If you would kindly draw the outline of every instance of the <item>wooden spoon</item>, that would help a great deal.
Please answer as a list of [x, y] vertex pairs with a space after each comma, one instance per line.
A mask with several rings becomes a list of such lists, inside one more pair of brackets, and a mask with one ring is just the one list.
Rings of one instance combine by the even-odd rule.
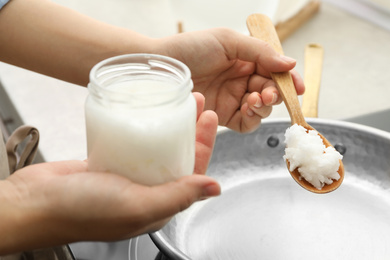
[[[282, 72], [280, 73], [271, 73], [272, 78], [276, 84], [279, 92], [286, 106], [290, 116], [292, 125], [297, 124], [302, 126], [308, 130], [316, 130], [306, 122], [302, 112], [295, 88], [290, 72]], [[260, 14], [253, 14], [248, 17], [247, 21], [247, 25], [251, 35], [268, 43], [279, 53], [283, 55], [283, 50], [272, 21], [267, 16]], [[297, 169], [291, 172], [291, 175], [298, 184], [307, 190], [312, 192], [321, 194], [333, 191], [340, 186], [344, 178], [344, 167], [342, 162], [340, 159], [340, 165], [338, 172], [340, 176], [339, 180], [335, 181], [332, 184], [326, 185], [320, 190], [316, 188], [302, 177], [301, 176]], [[319, 133], [320, 137], [322, 138], [323, 142], [326, 147], [332, 146], [326, 138]], [[289, 163], [287, 160], [287, 166], [289, 170]]]
[[302, 100], [302, 112], [305, 117], [311, 117], [315, 118], [318, 117], [318, 107], [319, 91], [320, 87], [322, 70], [323, 58], [323, 49], [321, 45], [314, 43], [306, 45], [305, 49], [304, 76], [304, 83], [306, 87], [305, 93]]

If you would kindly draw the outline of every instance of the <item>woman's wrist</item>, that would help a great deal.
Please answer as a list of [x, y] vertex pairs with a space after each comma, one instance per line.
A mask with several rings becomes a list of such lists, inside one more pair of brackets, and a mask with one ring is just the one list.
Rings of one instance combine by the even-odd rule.
[[42, 208], [42, 200], [37, 199], [34, 194], [29, 194], [29, 189], [25, 189], [19, 185], [13, 185], [15, 184], [7, 179], [0, 181], [0, 232], [1, 236], [0, 251], [0, 256], [11, 254], [21, 251], [37, 248], [42, 244], [42, 235], [51, 231], [46, 229], [48, 222], [46, 216], [47, 212], [43, 206]]
[[12, 187], [12, 183], [6, 180], [2, 180], [0, 183], [0, 232], [1, 236], [0, 251], [0, 256], [3, 255], [14, 253], [13, 247], [14, 249], [18, 243], [17, 238], [17, 233], [22, 232], [17, 230], [21, 226], [20, 214], [17, 209], [17, 203], [18, 199], [15, 197], [15, 193]]

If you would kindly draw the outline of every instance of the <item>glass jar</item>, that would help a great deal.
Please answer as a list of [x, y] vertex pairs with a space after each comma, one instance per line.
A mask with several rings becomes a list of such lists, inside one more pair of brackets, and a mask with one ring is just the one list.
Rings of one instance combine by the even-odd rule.
[[110, 58], [95, 65], [90, 72], [89, 95], [86, 100], [85, 109], [87, 136], [88, 158], [88, 171], [94, 171], [115, 173], [128, 177], [133, 181], [145, 185], [155, 185], [174, 180], [182, 176], [193, 174], [195, 154], [196, 103], [191, 91], [193, 87], [190, 71], [186, 65], [174, 59], [165, 56], [146, 54], [131, 54]]

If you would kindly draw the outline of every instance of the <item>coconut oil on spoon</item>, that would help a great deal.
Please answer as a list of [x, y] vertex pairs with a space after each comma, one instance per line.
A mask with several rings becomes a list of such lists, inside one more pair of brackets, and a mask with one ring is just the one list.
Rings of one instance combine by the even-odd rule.
[[[290, 72], [279, 72], [277, 73], [271, 73], [272, 78], [276, 84], [279, 92], [286, 106], [290, 116], [292, 125], [296, 124], [303, 127], [308, 131], [315, 130], [314, 128], [307, 123], [303, 115], [292, 78]], [[284, 55], [283, 50], [272, 21], [267, 16], [260, 14], [253, 14], [248, 17], [247, 21], [247, 25], [251, 35], [266, 42], [272, 46], [279, 54]], [[290, 173], [294, 180], [301, 186], [307, 190], [316, 193], [327, 193], [336, 190], [341, 184], [344, 178], [344, 167], [342, 161], [339, 159], [339, 168], [338, 170], [339, 178], [330, 184], [326, 184], [320, 189], [315, 187], [309, 182], [302, 177], [298, 169], [290, 171], [290, 163], [287, 159], [286, 163]], [[318, 133], [325, 147], [333, 147], [329, 141], [322, 135]]]

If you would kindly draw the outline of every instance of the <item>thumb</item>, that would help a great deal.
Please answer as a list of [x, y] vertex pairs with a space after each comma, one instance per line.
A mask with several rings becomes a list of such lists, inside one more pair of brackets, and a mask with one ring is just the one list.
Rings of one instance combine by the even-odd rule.
[[220, 185], [213, 179], [207, 176], [194, 174], [194, 175], [183, 177], [176, 181], [156, 186], [151, 187], [151, 191], [148, 193], [147, 198], [143, 198], [143, 201], [148, 200], [144, 205], [148, 207], [150, 215], [154, 217], [156, 221], [170, 217], [190, 207], [194, 202], [208, 198], [220, 195], [221, 191]]
[[236, 44], [237, 42], [236, 51], [232, 55], [237, 57], [228, 57], [232, 59], [237, 58], [241, 60], [246, 61], [253, 62], [257, 64], [257, 68], [261, 70], [256, 72], [262, 75], [266, 75], [270, 72], [281, 72], [288, 71], [294, 68], [296, 64], [296, 60], [292, 58], [282, 55], [275, 51], [273, 47], [266, 42], [256, 38], [235, 32], [237, 39]]
[[296, 64], [296, 60], [292, 58], [282, 55], [276, 52], [277, 51], [266, 42], [249, 36], [245, 40], [240, 43], [244, 46], [239, 47], [242, 49], [246, 49], [246, 51], [242, 53], [242, 57], [238, 57], [244, 60], [256, 62], [259, 65], [266, 70], [270, 72], [279, 72], [288, 71], [294, 68]]

